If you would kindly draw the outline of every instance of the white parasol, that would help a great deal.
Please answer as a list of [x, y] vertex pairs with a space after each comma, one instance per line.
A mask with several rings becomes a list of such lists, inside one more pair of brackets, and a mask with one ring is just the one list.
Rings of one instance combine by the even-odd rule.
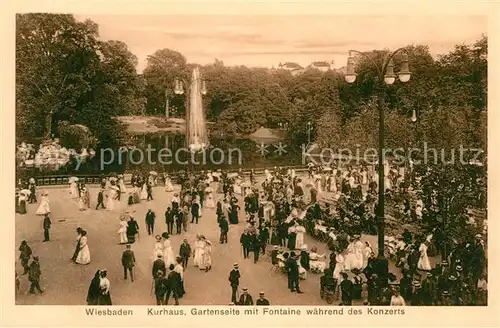
[[23, 189], [19, 192], [26, 195], [27, 196], [31, 195], [31, 191], [27, 189]]

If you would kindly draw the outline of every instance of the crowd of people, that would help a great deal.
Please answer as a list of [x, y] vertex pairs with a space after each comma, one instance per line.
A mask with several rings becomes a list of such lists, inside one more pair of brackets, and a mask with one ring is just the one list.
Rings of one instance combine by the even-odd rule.
[[[243, 198], [246, 229], [240, 237], [243, 259], [250, 258], [251, 253], [256, 264], [263, 255], [268, 255], [272, 269], [286, 274], [290, 292], [302, 293], [300, 282], [312, 274], [321, 275], [319, 293], [330, 302], [338, 298], [344, 306], [357, 301], [364, 304], [384, 305], [486, 305], [486, 253], [482, 234], [477, 234], [474, 240], [461, 240], [444, 256], [442, 234], [438, 227], [426, 230], [427, 210], [419, 194], [405, 178], [405, 171], [388, 168], [386, 180], [388, 202], [393, 210], [392, 214], [404, 229], [386, 237], [387, 256], [400, 272], [385, 272], [377, 266], [377, 258], [372, 246], [363, 236], [377, 234], [376, 214], [377, 182], [378, 176], [366, 167], [347, 167], [343, 169], [322, 168], [310, 166], [308, 178], [297, 176], [294, 171], [275, 168], [272, 173], [266, 169], [264, 182], [258, 183], [253, 169], [247, 178], [241, 172], [231, 173], [222, 171], [185, 173], [178, 176], [179, 192], [174, 192], [173, 182], [168, 175], [163, 175], [164, 191], [174, 195], [165, 212], [166, 232], [155, 234], [156, 213], [150, 209], [145, 218], [148, 234], [156, 237], [151, 263], [154, 294], [158, 305], [167, 304], [171, 294], [177, 305], [185, 293], [184, 271], [191, 256], [195, 267], [208, 273], [212, 267], [212, 242], [199, 233], [192, 247], [186, 238], [175, 253], [169, 236], [186, 232], [188, 223], [197, 224], [202, 217], [204, 209], [212, 208], [216, 211], [221, 244], [227, 243], [229, 227], [240, 223], [240, 203]], [[96, 209], [115, 210], [122, 194], [128, 194], [128, 208], [120, 217], [118, 232], [119, 243], [127, 246], [122, 257], [125, 278], [134, 279], [135, 256], [132, 247], [140, 229], [135, 217], [134, 205], [140, 202], [153, 200], [153, 187], [158, 186], [158, 173], [132, 175], [130, 191], [126, 188], [123, 175], [114, 175], [104, 178], [98, 193]], [[88, 304], [111, 305], [110, 283], [106, 276], [106, 270], [98, 270], [90, 285], [87, 300]], [[238, 298], [240, 274], [236, 262], [229, 276], [232, 304], [253, 305], [253, 300], [244, 287], [242, 295]], [[72, 259], [75, 263], [83, 265], [90, 263], [90, 254], [85, 231], [79, 227], [76, 247]], [[90, 208], [89, 189], [74, 176], [69, 183], [71, 197], [79, 199], [80, 211]], [[26, 274], [31, 271], [29, 246], [23, 241], [20, 259]], [[316, 246], [309, 248], [305, 241], [306, 233], [326, 245], [331, 254], [321, 254]], [[36, 186], [20, 186], [19, 194], [28, 197], [25, 201], [36, 201]], [[40, 213], [48, 218], [50, 213], [48, 197]], [[443, 259], [436, 265], [428, 258], [439, 253]], [[259, 306], [270, 303], [260, 291]], [[40, 264], [34, 266], [32, 277], [40, 276]], [[27, 193], [20, 192], [26, 189], [32, 191], [34, 199]], [[40, 286], [33, 282], [31, 292]], [[211, 187], [215, 181], [218, 187], [215, 191]], [[51, 229], [48, 222], [44, 230]]]

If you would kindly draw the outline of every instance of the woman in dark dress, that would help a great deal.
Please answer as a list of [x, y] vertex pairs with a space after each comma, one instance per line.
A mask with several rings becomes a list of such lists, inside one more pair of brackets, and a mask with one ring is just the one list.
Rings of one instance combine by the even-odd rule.
[[288, 235], [288, 245], [287, 245], [290, 250], [294, 250], [296, 247], [296, 235], [295, 228], [291, 228], [293, 229], [290, 229], [290, 233]]
[[101, 274], [100, 270], [97, 270], [90, 284], [88, 291], [87, 298], [86, 300], [88, 305], [98, 305], [99, 303], [99, 298], [101, 290], [100, 289], [100, 282]]
[[19, 191], [16, 190], [15, 197], [15, 213], [19, 213], [19, 195], [20, 197]]
[[136, 222], [132, 216], [128, 222], [127, 233], [128, 242], [131, 244], [135, 242], [135, 237], [136, 235], [139, 231], [139, 227], [137, 221]]
[[238, 224], [239, 221], [238, 216], [238, 212], [240, 208], [238, 204], [233, 200], [231, 202], [230, 219], [230, 223], [233, 224]]

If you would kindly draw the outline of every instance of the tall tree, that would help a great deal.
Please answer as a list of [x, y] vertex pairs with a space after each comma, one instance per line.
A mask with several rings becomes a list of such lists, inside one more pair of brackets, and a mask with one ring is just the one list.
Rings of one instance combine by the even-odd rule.
[[18, 131], [29, 138], [50, 137], [53, 131], [54, 116], [62, 112], [68, 107], [74, 106], [80, 96], [89, 90], [89, 77], [93, 75], [98, 67], [99, 59], [95, 50], [97, 46], [98, 29], [96, 24], [90, 21], [78, 22], [72, 15], [46, 14], [24, 14], [16, 16], [16, 90], [17, 108], [22, 118], [20, 123], [34, 126], [30, 132], [23, 130]]
[[147, 109], [147, 113], [151, 114], [164, 112], [166, 105], [166, 96], [169, 98], [170, 106], [176, 109], [181, 116], [184, 112], [184, 97], [175, 95], [174, 92], [174, 81], [177, 79], [185, 81], [190, 88], [190, 74], [186, 59], [181, 53], [170, 49], [159, 49], [147, 58], [147, 62], [146, 67], [143, 72], [144, 79], [146, 84]]

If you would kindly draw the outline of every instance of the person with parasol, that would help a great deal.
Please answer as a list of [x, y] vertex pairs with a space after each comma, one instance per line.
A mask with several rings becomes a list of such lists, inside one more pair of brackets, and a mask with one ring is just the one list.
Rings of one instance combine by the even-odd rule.
[[45, 190], [41, 195], [41, 199], [40, 204], [36, 212], [37, 215], [46, 216], [44, 215], [49, 214], [51, 213], [50, 206], [50, 202], [48, 196], [48, 194]]

